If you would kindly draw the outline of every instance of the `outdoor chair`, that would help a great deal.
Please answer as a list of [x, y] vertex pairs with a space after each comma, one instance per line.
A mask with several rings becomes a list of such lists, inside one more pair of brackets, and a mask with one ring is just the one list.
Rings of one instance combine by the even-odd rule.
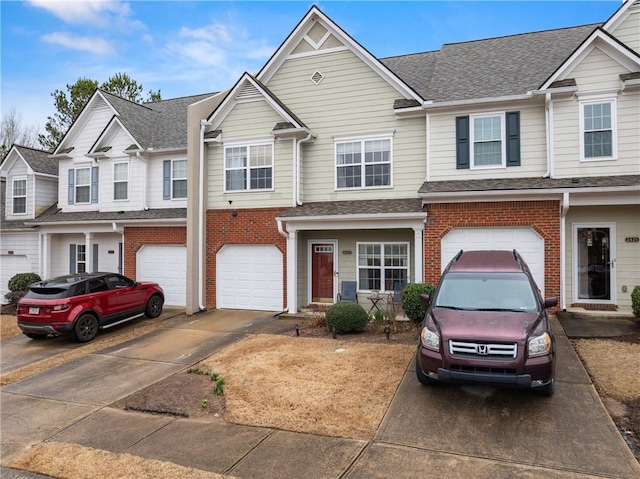
[[342, 281], [341, 286], [341, 290], [338, 294], [338, 302], [357, 302], [357, 281]]

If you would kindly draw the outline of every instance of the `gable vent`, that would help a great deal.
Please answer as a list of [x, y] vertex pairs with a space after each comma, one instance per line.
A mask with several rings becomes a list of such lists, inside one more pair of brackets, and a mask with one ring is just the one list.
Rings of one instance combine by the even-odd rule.
[[312, 82], [316, 85], [319, 85], [322, 81], [324, 79], [324, 75], [320, 72], [319, 71], [315, 71], [313, 75], [310, 78]]
[[251, 98], [260, 95], [260, 93], [256, 86], [249, 82], [246, 82], [236, 96], [237, 99]]

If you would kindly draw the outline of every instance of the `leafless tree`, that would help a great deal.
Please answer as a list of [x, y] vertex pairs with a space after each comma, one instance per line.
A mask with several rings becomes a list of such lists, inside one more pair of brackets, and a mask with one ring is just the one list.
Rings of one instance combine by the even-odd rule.
[[38, 146], [38, 125], [25, 124], [22, 117], [15, 108], [11, 108], [3, 115], [0, 124], [0, 146], [1, 150], [0, 155], [3, 158], [13, 143], [33, 148]]

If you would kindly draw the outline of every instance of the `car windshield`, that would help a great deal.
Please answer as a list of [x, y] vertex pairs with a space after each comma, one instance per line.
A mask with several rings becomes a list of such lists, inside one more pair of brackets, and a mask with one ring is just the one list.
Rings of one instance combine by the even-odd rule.
[[437, 295], [433, 302], [435, 307], [466, 310], [505, 311], [535, 311], [537, 307], [535, 295], [528, 277], [523, 273], [504, 273], [483, 272], [479, 273], [448, 273], [442, 278]]

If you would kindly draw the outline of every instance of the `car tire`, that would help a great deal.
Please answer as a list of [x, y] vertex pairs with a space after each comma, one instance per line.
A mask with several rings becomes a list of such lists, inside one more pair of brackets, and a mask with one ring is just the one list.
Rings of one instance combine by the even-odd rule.
[[549, 397], [553, 396], [553, 395], [555, 391], [555, 377], [552, 377], [549, 383], [542, 387], [536, 389], [536, 392], [542, 396]]
[[419, 353], [416, 354], [415, 365], [416, 373], [418, 381], [422, 384], [431, 386], [437, 383], [437, 381], [422, 372], [421, 367], [419, 363], [418, 355]]
[[73, 330], [73, 335], [77, 342], [84, 343], [93, 340], [97, 334], [99, 327], [98, 321], [96, 317], [90, 314], [83, 314], [75, 322]]
[[28, 338], [36, 340], [41, 340], [47, 338], [48, 334], [36, 333], [24, 333]]
[[145, 316], [148, 318], [157, 318], [162, 313], [163, 305], [163, 299], [159, 295], [155, 294], [148, 300], [145, 310]]

